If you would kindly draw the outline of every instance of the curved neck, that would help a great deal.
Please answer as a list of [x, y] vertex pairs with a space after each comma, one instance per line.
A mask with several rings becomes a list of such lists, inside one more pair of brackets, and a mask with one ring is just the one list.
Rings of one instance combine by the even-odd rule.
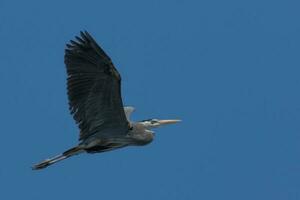
[[143, 124], [138, 123], [134, 125], [133, 126], [133, 127], [129, 134], [132, 139], [134, 140], [134, 144], [137, 145], [145, 145], [151, 142], [154, 138], [153, 131], [146, 129], [143, 125]]

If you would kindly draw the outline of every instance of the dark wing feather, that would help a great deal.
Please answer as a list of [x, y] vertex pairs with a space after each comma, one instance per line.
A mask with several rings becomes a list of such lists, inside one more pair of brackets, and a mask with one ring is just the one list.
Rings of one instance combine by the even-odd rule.
[[70, 41], [65, 51], [65, 62], [68, 76], [67, 85], [70, 111], [74, 118], [80, 129], [80, 141], [95, 133], [110, 129], [116, 129], [122, 132], [128, 130], [129, 125], [124, 112], [121, 96], [121, 78], [118, 72], [111, 62], [111, 60], [90, 35], [86, 31], [81, 33], [81, 37], [76, 37], [77, 41]]

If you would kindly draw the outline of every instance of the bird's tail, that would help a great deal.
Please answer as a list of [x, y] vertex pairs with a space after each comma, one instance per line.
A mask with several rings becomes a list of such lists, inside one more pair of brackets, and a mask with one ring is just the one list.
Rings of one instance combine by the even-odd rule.
[[32, 167], [33, 170], [37, 170], [45, 168], [57, 162], [65, 159], [74, 155], [76, 155], [80, 153], [85, 152], [83, 151], [85, 150], [78, 146], [76, 146], [66, 151], [61, 154], [49, 159], [47, 159], [37, 164]]

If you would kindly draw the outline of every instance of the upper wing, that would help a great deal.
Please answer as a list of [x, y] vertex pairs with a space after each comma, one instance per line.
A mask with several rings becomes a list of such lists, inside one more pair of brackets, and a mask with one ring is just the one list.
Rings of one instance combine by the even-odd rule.
[[126, 118], [121, 97], [121, 79], [120, 75], [114, 66], [111, 60], [90, 35], [86, 32], [80, 32], [82, 37], [76, 37], [77, 41], [70, 41], [65, 51], [65, 62], [68, 76], [67, 83], [68, 94], [70, 111], [74, 118], [80, 129], [80, 140], [84, 139], [92, 134], [105, 129], [114, 128], [121, 130], [125, 130], [129, 128], [129, 124]]

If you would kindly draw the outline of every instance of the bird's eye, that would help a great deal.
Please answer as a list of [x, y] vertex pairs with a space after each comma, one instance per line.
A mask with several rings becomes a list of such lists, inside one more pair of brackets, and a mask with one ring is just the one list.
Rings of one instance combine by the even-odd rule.
[[157, 120], [151, 120], [151, 124], [153, 124], [157, 123]]

